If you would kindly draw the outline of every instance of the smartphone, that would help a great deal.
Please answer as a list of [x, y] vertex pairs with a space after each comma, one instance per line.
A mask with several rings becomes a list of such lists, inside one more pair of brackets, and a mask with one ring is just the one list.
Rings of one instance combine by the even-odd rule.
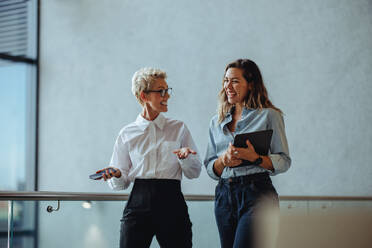
[[[98, 180], [102, 178], [104, 173], [105, 173], [106, 169], [104, 169], [104, 170], [98, 173], [93, 174], [88, 177], [93, 180]], [[116, 173], [116, 170], [112, 168], [107, 168], [107, 170], [108, 170], [110, 174], [115, 173]]]

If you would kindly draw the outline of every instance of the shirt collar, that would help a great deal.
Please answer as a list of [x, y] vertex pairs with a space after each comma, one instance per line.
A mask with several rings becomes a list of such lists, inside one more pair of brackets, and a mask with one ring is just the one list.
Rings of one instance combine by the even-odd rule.
[[[230, 122], [232, 121], [232, 117], [231, 112], [228, 112], [225, 117], [225, 119], [220, 123], [220, 127], [223, 131], [224, 130], [224, 126]], [[241, 117], [242, 121], [247, 115], [250, 111], [250, 109], [249, 109], [245, 107], [244, 106], [242, 113], [242, 119]]]
[[152, 123], [154, 123], [158, 128], [162, 130], [165, 124], [166, 119], [165, 118], [160, 112], [159, 114], [156, 119], [155, 119], [152, 121], [147, 120], [140, 114], [137, 116], [136, 123], [139, 128], [143, 131]]
[[222, 130], [224, 130], [224, 126], [228, 124], [230, 121], [231, 123], [232, 117], [232, 116], [230, 112], [228, 113], [227, 113], [224, 119], [220, 124], [221, 131]]

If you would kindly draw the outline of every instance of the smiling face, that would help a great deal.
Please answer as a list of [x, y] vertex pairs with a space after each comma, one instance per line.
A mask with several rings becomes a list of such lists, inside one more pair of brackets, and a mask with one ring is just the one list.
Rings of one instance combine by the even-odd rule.
[[[168, 104], [167, 102], [170, 97], [171, 96], [167, 93], [162, 97], [160, 92], [152, 92], [144, 93], [143, 91], [144, 97], [143, 99], [144, 103], [144, 107], [145, 107], [147, 111], [158, 114], [161, 112], [167, 112], [168, 110]], [[157, 78], [154, 83], [152, 83], [150, 91], [155, 91], [164, 89], [168, 89], [168, 86], [165, 80], [161, 78]]]
[[224, 85], [223, 85], [227, 99], [230, 104], [241, 104], [245, 101], [244, 100], [252, 86], [251, 84], [247, 82], [245, 78], [243, 77], [243, 73], [242, 69], [236, 68], [230, 68], [226, 71], [224, 79]]

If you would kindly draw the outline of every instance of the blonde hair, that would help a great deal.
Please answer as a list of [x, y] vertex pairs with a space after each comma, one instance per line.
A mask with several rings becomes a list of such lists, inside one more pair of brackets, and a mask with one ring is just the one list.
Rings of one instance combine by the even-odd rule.
[[157, 80], [155, 79], [166, 79], [167, 76], [165, 72], [159, 69], [158, 69], [147, 67], [143, 68], [142, 68], [135, 72], [132, 78], [132, 92], [133, 94], [137, 99], [142, 106], [144, 104], [143, 103], [140, 97], [140, 93], [143, 91], [147, 91], [151, 89], [152, 84]]
[[[246, 108], [255, 109], [272, 108], [276, 110], [282, 114], [281, 110], [273, 105], [269, 99], [267, 91], [264, 85], [261, 73], [257, 65], [252, 61], [248, 59], [239, 59], [232, 62], [227, 65], [225, 70], [224, 77], [229, 68], [237, 68], [242, 70], [243, 76], [247, 82], [253, 84], [252, 90], [250, 90], [244, 100], [244, 105]], [[228, 102], [224, 87], [224, 83], [223, 81], [221, 90], [219, 93], [218, 118], [219, 124], [223, 121], [228, 113], [232, 111], [234, 106]]]

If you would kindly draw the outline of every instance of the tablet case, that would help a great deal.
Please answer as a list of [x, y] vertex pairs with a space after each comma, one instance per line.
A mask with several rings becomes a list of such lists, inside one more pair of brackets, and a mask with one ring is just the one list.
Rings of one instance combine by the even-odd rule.
[[[247, 147], [246, 142], [247, 138], [253, 146], [257, 154], [262, 155], [268, 155], [269, 150], [271, 142], [273, 131], [271, 128], [270, 130], [266, 130], [254, 132], [249, 133], [239, 134], [234, 137], [234, 141], [233, 145], [237, 147], [245, 148]], [[251, 161], [243, 160], [243, 163], [238, 166], [239, 167], [241, 166], [252, 165]]]

